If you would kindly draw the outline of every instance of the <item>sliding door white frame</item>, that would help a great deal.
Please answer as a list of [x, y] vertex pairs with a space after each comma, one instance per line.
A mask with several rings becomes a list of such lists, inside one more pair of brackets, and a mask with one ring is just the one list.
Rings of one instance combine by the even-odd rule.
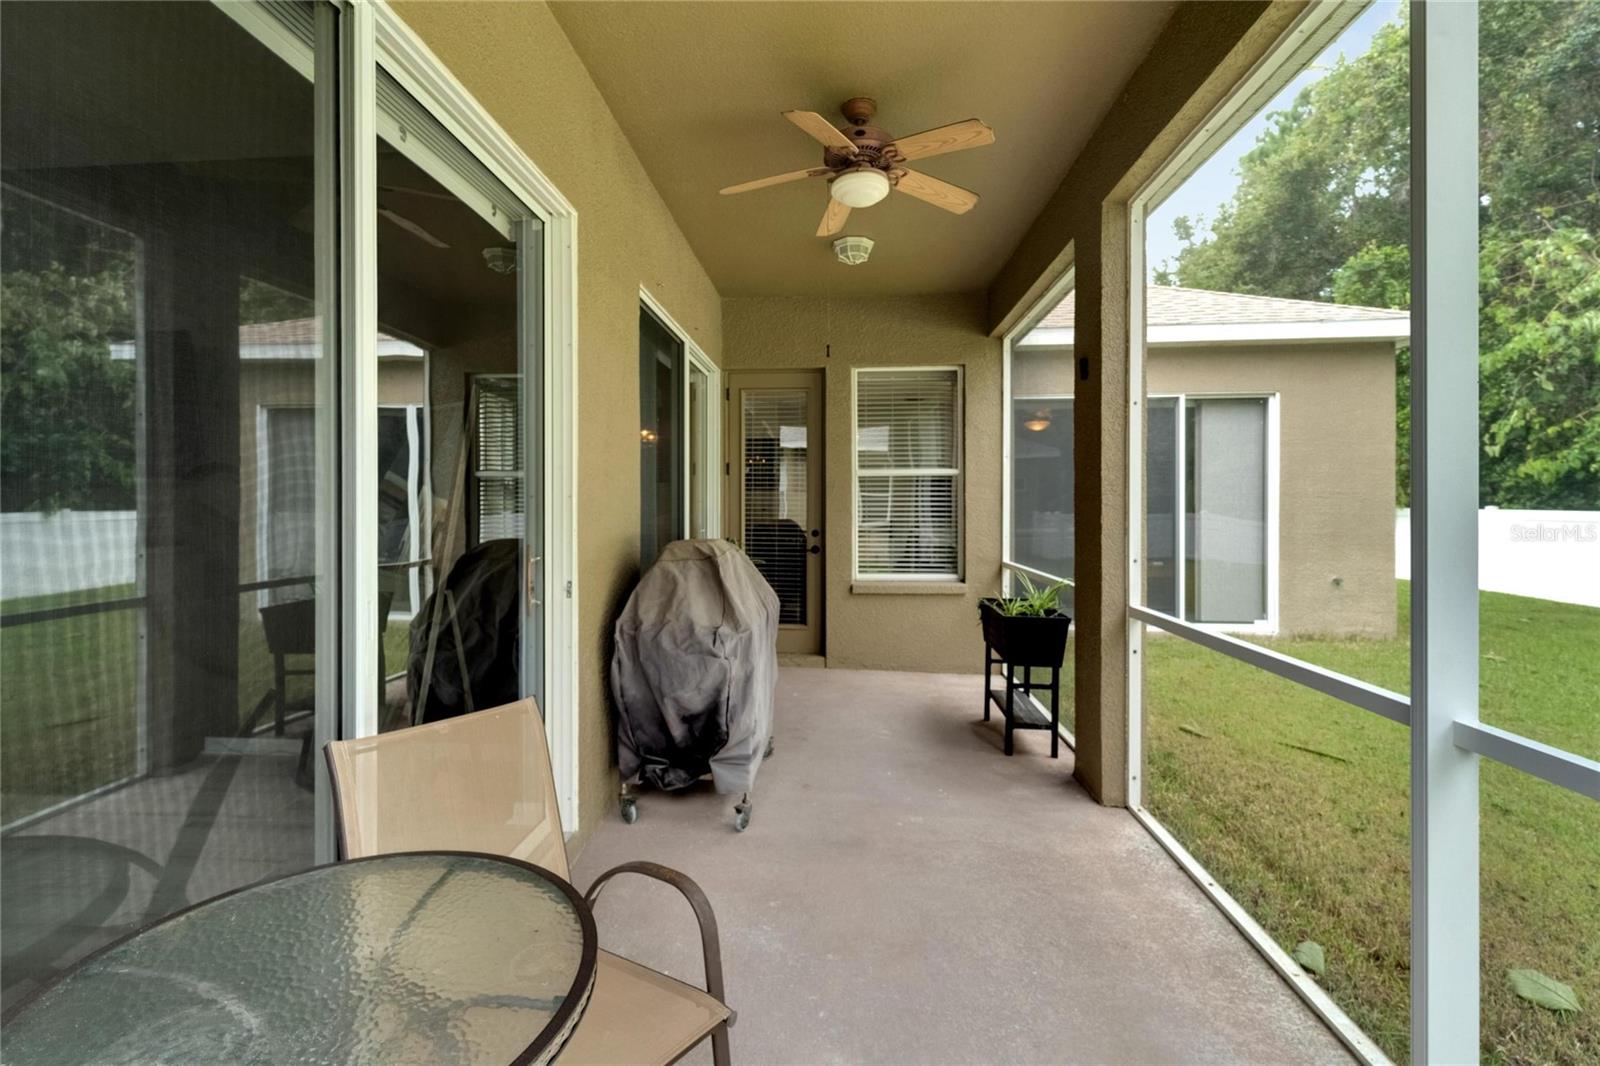
[[[338, 264], [338, 273], [317, 279], [326, 350], [340, 353], [330, 364], [328, 386], [337, 397], [339, 432], [319, 459], [322, 469], [339, 469], [339, 480], [328, 479], [322, 503], [341, 519], [319, 547], [319, 572], [338, 580], [342, 595], [319, 619], [319, 661], [339, 664], [339, 669], [318, 671], [318, 705], [340, 707], [337, 736], [373, 735], [378, 729], [378, 694], [370, 681], [379, 668], [376, 627], [349, 621], [376, 617], [377, 604], [377, 357], [377, 76], [380, 65], [528, 209], [517, 236], [539, 233], [540, 262], [524, 267], [543, 313], [534, 338], [542, 356], [541, 376], [524, 393], [543, 406], [531, 420], [543, 428], [540, 470], [528, 472], [542, 479], [544, 710], [562, 820], [569, 834], [579, 829], [579, 715], [577, 517], [577, 211], [384, 0], [323, 0], [312, 8], [319, 44], [337, 39], [337, 47], [313, 47], [261, 4], [221, 2], [217, 6], [315, 84], [319, 106], [338, 118], [317, 131], [317, 262]], [[318, 759], [317, 858], [332, 859], [331, 816], [322, 762]], [[319, 746], [335, 735], [331, 722], [315, 736]]]
[[538, 595], [543, 610], [544, 694], [542, 705], [563, 825], [569, 835], [579, 830], [579, 717], [577, 507], [577, 210], [395, 11], [382, 0], [366, 0], [373, 12], [377, 62], [530, 210], [518, 238], [531, 236], [530, 222], [539, 223], [542, 264], [537, 284], [542, 302], [542, 373], [524, 390], [525, 403], [542, 399], [542, 408], [527, 423], [542, 426], [541, 468], [526, 475], [542, 479], [542, 585]]

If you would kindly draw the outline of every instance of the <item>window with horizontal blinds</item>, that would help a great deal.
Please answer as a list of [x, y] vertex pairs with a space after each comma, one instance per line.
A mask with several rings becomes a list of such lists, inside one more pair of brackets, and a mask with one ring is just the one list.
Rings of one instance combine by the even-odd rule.
[[859, 578], [960, 579], [960, 524], [960, 372], [956, 368], [862, 370], [857, 372], [855, 414], [855, 573]]
[[476, 418], [474, 437], [474, 507], [477, 543], [497, 539], [522, 537], [524, 528], [524, 483], [522, 465], [522, 432], [518, 377], [511, 375], [477, 375], [474, 379]]

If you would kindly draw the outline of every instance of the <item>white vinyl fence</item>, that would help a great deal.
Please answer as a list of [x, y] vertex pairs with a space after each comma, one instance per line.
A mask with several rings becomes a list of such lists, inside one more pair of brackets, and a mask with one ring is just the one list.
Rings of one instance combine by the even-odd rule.
[[17, 512], [0, 514], [0, 598], [9, 599], [57, 594], [136, 582], [138, 526], [136, 511], [61, 511], [53, 513]]
[[[1600, 511], [1506, 510], [1490, 507], [1478, 511], [1479, 589], [1600, 608]], [[1410, 509], [1397, 510], [1395, 537], [1396, 577], [1410, 579]]]

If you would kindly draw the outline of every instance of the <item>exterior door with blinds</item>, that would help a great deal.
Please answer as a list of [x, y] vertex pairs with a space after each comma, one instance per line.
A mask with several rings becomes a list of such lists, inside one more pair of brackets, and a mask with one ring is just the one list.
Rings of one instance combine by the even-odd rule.
[[821, 654], [823, 494], [821, 380], [819, 371], [730, 374], [729, 383], [730, 500], [737, 525], [735, 537], [780, 598], [779, 652], [794, 654]]

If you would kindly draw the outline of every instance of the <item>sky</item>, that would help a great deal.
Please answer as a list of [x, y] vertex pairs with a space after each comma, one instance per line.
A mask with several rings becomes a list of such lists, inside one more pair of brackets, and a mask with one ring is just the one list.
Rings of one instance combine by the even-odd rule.
[[1147, 262], [1152, 273], [1166, 260], [1175, 259], [1181, 244], [1173, 233], [1173, 219], [1187, 215], [1193, 222], [1199, 215], [1209, 220], [1219, 206], [1230, 200], [1237, 184], [1236, 166], [1267, 126], [1267, 113], [1286, 109], [1301, 89], [1319, 80], [1341, 54], [1352, 59], [1366, 51], [1379, 27], [1400, 17], [1400, 0], [1377, 0], [1258, 113], [1150, 215], [1147, 225]]

